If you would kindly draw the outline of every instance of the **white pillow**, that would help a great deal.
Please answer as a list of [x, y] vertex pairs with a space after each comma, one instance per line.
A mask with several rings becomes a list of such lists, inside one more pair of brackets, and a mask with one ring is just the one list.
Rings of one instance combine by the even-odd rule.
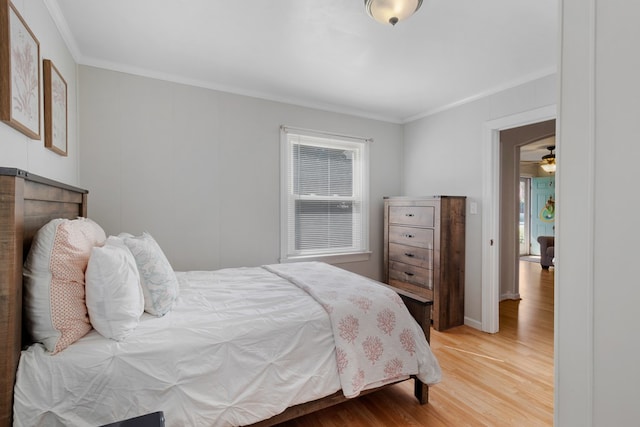
[[91, 324], [104, 337], [119, 341], [125, 339], [137, 326], [144, 309], [144, 298], [140, 283], [140, 278], [134, 258], [130, 251], [121, 239], [114, 236], [110, 236], [103, 247], [93, 247], [86, 271], [85, 279], [86, 283], [86, 303]]
[[134, 257], [139, 271], [144, 298], [145, 311], [153, 315], [162, 316], [170, 310], [178, 295], [178, 282], [175, 273], [165, 255], [157, 243], [150, 234], [145, 232], [140, 236], [132, 236], [125, 233], [120, 235], [126, 245], [130, 250]]
[[86, 334], [91, 328], [85, 302], [85, 271], [93, 247], [104, 243], [106, 237], [102, 228], [90, 219], [80, 218], [74, 220], [62, 219], [54, 219], [40, 229], [35, 235], [24, 266], [24, 301], [28, 329], [34, 341], [43, 343], [48, 352], [57, 353]]

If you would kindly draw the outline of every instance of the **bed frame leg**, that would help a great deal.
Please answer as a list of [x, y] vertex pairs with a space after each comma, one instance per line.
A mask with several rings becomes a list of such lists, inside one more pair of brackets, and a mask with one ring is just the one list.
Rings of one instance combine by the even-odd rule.
[[427, 384], [425, 384], [416, 377], [413, 377], [414, 381], [414, 394], [420, 403], [421, 404], [427, 404], [428, 400], [429, 388]]

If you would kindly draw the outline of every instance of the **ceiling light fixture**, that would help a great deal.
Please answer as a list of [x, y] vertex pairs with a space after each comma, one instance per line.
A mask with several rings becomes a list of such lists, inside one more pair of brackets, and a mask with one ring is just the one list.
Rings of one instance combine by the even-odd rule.
[[409, 17], [419, 9], [422, 3], [422, 0], [364, 0], [367, 13], [377, 21], [384, 24], [391, 24], [393, 27], [397, 23]]
[[544, 171], [549, 173], [553, 173], [556, 171], [556, 167], [555, 154], [552, 152], [554, 151], [556, 147], [554, 146], [550, 146], [546, 148], [550, 151], [550, 154], [544, 155], [542, 158], [541, 166]]

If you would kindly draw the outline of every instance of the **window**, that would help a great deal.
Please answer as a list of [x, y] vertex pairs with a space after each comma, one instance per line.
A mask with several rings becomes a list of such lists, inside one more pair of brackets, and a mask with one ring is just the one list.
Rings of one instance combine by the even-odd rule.
[[368, 140], [338, 136], [291, 128], [282, 127], [281, 136], [282, 170], [281, 209], [281, 261], [300, 259], [324, 259], [335, 256], [334, 261], [351, 261], [367, 259], [369, 254], [368, 229]]

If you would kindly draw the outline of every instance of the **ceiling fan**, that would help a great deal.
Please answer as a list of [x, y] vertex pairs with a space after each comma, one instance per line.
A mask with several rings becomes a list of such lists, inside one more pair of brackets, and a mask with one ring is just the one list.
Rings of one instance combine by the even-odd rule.
[[551, 153], [542, 156], [542, 161], [540, 165], [545, 172], [552, 173], [556, 172], [556, 164], [554, 151], [556, 147], [554, 146], [548, 146], [547, 149]]

